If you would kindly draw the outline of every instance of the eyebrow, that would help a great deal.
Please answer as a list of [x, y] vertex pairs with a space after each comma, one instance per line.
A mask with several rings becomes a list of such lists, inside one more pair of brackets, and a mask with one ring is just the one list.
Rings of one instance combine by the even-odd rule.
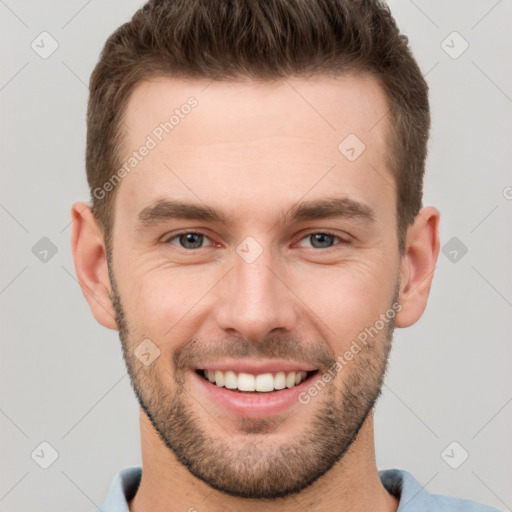
[[[281, 215], [281, 224], [336, 217], [357, 218], [373, 224], [377, 218], [370, 207], [353, 199], [335, 197], [316, 200], [299, 203], [293, 206]], [[225, 215], [208, 206], [169, 199], [160, 199], [141, 210], [137, 217], [137, 228], [143, 230], [168, 219], [197, 220], [227, 224], [227, 219]]]

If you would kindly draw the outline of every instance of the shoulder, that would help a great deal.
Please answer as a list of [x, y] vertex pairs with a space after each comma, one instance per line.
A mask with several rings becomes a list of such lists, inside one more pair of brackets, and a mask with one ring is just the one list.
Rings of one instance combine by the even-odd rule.
[[383, 485], [390, 493], [399, 498], [400, 502], [397, 512], [407, 511], [408, 512], [424, 512], [428, 511], [451, 512], [500, 512], [498, 509], [476, 502], [470, 500], [458, 498], [437, 494], [432, 494], [425, 490], [420, 484], [409, 472], [399, 469], [379, 470], [380, 479]]
[[96, 509], [95, 512], [129, 512], [128, 502], [134, 497], [140, 483], [142, 472], [142, 466], [131, 466], [123, 469], [118, 472], [113, 479], [106, 498], [99, 508]]

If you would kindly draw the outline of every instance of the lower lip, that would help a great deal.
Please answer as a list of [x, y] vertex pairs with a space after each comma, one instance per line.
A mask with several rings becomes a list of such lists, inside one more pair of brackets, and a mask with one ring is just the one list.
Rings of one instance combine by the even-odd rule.
[[262, 418], [280, 414], [285, 412], [291, 407], [300, 403], [298, 399], [299, 395], [309, 387], [312, 380], [318, 372], [312, 374], [298, 385], [291, 388], [287, 388], [271, 392], [261, 393], [243, 392], [233, 391], [223, 387], [216, 386], [192, 370], [191, 375], [208, 397], [223, 408], [227, 410], [235, 416], [249, 418]]

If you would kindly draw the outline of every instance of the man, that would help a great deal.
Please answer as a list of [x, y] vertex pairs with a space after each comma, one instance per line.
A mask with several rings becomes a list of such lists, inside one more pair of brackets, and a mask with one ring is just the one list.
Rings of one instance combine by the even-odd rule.
[[381, 392], [394, 329], [415, 324], [425, 310], [439, 249], [439, 210], [422, 206], [422, 185], [430, 122], [427, 84], [386, 6], [376, 1], [321, 0], [220, 2], [157, 0], [149, 2], [109, 38], [91, 78], [86, 163], [93, 204], [73, 204], [72, 248], [78, 278], [96, 321], [108, 328], [118, 330], [129, 375], [139, 403], [143, 466], [123, 469], [114, 480], [102, 512], [361, 510], [383, 511], [494, 510], [474, 502], [430, 494], [406, 470], [376, 470], [372, 411]]

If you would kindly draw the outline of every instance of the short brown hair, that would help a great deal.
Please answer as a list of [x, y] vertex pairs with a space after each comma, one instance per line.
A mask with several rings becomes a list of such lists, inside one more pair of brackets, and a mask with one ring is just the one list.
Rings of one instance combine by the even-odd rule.
[[104, 234], [107, 247], [111, 247], [116, 187], [99, 199], [94, 192], [111, 178], [121, 164], [120, 150], [123, 137], [123, 119], [130, 94], [139, 82], [157, 76], [222, 80], [250, 79], [273, 80], [317, 74], [337, 76], [350, 72], [368, 73], [377, 79], [386, 94], [389, 105], [387, 124], [388, 165], [395, 177], [397, 196], [397, 229], [400, 254], [404, 252], [407, 229], [422, 207], [423, 180], [430, 124], [428, 86], [409, 48], [407, 36], [401, 35], [386, 3], [376, 0], [150, 0], [108, 38], [91, 77], [87, 121], [86, 170], [92, 199], [91, 208]]

